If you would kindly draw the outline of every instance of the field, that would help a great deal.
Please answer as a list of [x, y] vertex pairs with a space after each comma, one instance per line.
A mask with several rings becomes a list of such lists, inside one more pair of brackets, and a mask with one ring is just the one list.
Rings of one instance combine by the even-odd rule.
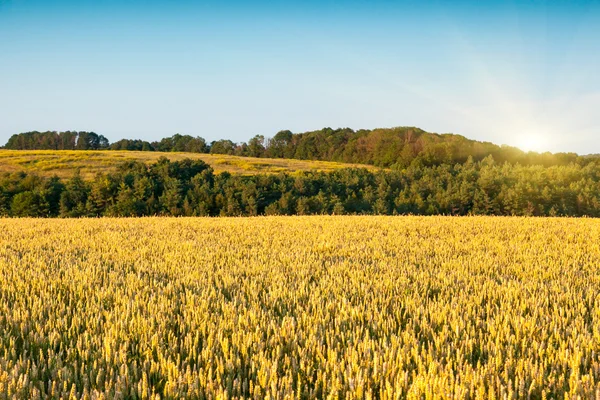
[[81, 151], [59, 150], [0, 150], [0, 172], [32, 172], [45, 177], [56, 175], [62, 178], [71, 177], [79, 169], [82, 177], [89, 179], [94, 177], [97, 172], [113, 172], [119, 164], [128, 161], [141, 161], [147, 163], [152, 163], [157, 161], [159, 157], [164, 156], [174, 161], [186, 158], [200, 159], [212, 166], [216, 173], [227, 172], [247, 175], [261, 173], [274, 173], [304, 171], [308, 170], [331, 171], [342, 168], [355, 167], [367, 168], [373, 170], [377, 168], [370, 166], [321, 161], [258, 158], [192, 153], [173, 153], [126, 151]]
[[600, 398], [600, 220], [473, 217], [318, 217], [264, 217], [240, 219], [163, 218], [63, 220], [41, 219], [0, 220], [0, 398], [58, 398], [371, 398]]

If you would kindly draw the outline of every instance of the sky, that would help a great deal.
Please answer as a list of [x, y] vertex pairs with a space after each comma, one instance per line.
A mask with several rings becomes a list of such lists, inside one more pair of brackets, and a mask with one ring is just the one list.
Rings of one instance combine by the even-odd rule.
[[330, 1], [282, 1], [28, 0], [0, 0], [0, 145], [13, 134], [33, 130], [83, 130], [101, 133], [113, 142], [122, 138], [157, 140], [177, 133], [203, 137], [209, 141], [227, 138], [240, 143], [259, 133], [269, 138], [282, 129], [300, 132], [330, 127], [366, 128], [415, 126], [431, 132], [460, 134], [469, 138], [540, 151], [571, 151], [581, 154], [600, 153], [600, 11], [600, 0], [510, 1]]

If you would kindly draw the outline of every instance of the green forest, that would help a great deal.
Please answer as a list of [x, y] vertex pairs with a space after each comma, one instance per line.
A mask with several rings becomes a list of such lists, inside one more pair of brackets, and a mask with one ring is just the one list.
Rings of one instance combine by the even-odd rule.
[[160, 215], [177, 216], [237, 216], [334, 214], [421, 215], [515, 215], [538, 216], [600, 216], [600, 164], [594, 163], [549, 166], [497, 163], [491, 155], [478, 162], [470, 158], [464, 163], [433, 166], [411, 165], [407, 168], [372, 172], [362, 168], [341, 169], [333, 172], [305, 172], [290, 174], [242, 176], [227, 173], [215, 174], [209, 165], [199, 160], [170, 161], [165, 157], [150, 165], [139, 162], [124, 162], [115, 173], [99, 174], [92, 180], [85, 180], [77, 175], [70, 179], [46, 178], [21, 172], [0, 176], [0, 214], [4, 216], [25, 217], [79, 217]]
[[571, 153], [526, 153], [516, 148], [471, 140], [458, 135], [428, 133], [416, 128], [401, 127], [373, 130], [329, 129], [296, 134], [284, 130], [269, 138], [256, 136], [241, 145], [225, 139], [208, 143], [202, 138], [179, 134], [154, 142], [124, 139], [111, 144], [104, 136], [91, 132], [29, 132], [11, 136], [5, 149], [87, 150], [91, 149], [228, 154], [242, 156], [333, 161], [372, 165], [384, 168], [379, 171], [370, 171], [364, 168], [346, 168], [331, 172], [315, 171], [244, 176], [227, 173], [216, 174], [208, 164], [199, 160], [170, 161], [164, 156], [151, 165], [135, 161], [124, 163], [114, 172], [98, 174], [88, 181], [77, 175], [71, 179], [49, 178], [26, 172], [5, 173], [0, 179], [0, 214], [4, 216], [27, 217], [78, 217], [163, 215], [176, 216], [237, 216], [334, 214], [429, 215], [502, 215], [552, 216], [600, 216], [600, 165], [595, 157], [586, 157]]

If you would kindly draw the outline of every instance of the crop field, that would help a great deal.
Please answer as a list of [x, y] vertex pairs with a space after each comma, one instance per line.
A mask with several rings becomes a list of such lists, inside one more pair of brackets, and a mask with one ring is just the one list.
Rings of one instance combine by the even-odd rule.
[[328, 172], [343, 168], [358, 167], [376, 170], [377, 168], [372, 166], [321, 161], [243, 157], [229, 155], [192, 153], [176, 153], [132, 151], [54, 150], [0, 150], [0, 172], [29, 172], [48, 177], [56, 175], [62, 178], [72, 177], [78, 169], [82, 177], [89, 179], [93, 178], [98, 172], [113, 172], [119, 164], [129, 161], [139, 161], [147, 163], [154, 163], [162, 156], [166, 157], [173, 161], [182, 160], [186, 158], [200, 159], [209, 164], [216, 173], [227, 172], [236, 174], [249, 175], [261, 173], [275, 173], [314, 170]]
[[289, 399], [334, 398], [348, 399], [511, 398], [600, 398], [600, 221], [592, 219], [466, 217], [311, 217], [86, 219], [0, 219], [0, 398], [254, 398]]

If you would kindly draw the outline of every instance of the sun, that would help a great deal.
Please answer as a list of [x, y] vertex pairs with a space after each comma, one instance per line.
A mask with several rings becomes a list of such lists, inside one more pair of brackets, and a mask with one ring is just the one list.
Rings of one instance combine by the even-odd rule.
[[522, 150], [527, 152], [531, 151], [536, 152], [541, 152], [546, 151], [547, 146], [548, 142], [547, 138], [540, 134], [534, 134], [525, 134], [517, 139], [517, 147]]

